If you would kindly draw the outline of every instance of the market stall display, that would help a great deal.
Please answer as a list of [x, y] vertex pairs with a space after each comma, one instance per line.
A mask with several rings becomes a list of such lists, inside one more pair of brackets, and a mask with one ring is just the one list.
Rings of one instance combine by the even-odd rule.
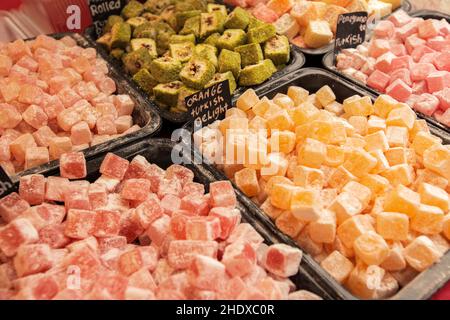
[[[236, 108], [230, 109], [225, 119], [194, 133], [194, 140], [200, 151], [232, 180], [238, 188], [260, 206], [276, 227], [296, 241], [300, 247], [313, 256], [340, 283], [344, 285], [356, 296], [367, 299], [392, 297], [402, 287], [408, 288], [408, 283], [418, 274], [440, 260], [450, 247], [449, 243], [448, 186], [450, 158], [449, 148], [441, 144], [441, 139], [431, 134], [425, 121], [417, 119], [411, 108], [386, 95], [379, 96], [373, 103], [371, 96], [343, 95], [339, 88], [351, 92], [350, 85], [343, 86], [328, 75], [328, 85], [317, 88], [322, 71], [304, 69], [303, 78], [301, 73], [257, 95], [250, 89], [237, 100]], [[294, 84], [302, 83], [315, 91], [308, 91]], [[449, 276], [448, 272], [438, 281], [446, 281]], [[317, 78], [315, 85], [310, 83], [313, 76]]]

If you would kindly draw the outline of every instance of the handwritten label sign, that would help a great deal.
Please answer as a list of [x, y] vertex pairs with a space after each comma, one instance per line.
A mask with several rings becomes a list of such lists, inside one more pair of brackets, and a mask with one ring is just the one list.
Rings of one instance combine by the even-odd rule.
[[337, 25], [334, 52], [336, 56], [340, 50], [347, 48], [354, 48], [365, 41], [367, 27], [368, 13], [366, 12], [353, 12], [339, 15]]
[[225, 118], [225, 114], [228, 108], [232, 106], [229, 84], [228, 80], [226, 80], [204, 89], [192, 95], [185, 98], [185, 102], [191, 118], [194, 122], [194, 131], [195, 131], [211, 124], [217, 120], [221, 120]]
[[97, 37], [101, 36], [105, 25], [107, 20], [110, 15], [120, 15], [123, 8], [126, 4], [126, 0], [88, 0], [88, 1], [93, 23]]
[[0, 199], [15, 191], [17, 191], [16, 188], [11, 180], [8, 175], [0, 165]]

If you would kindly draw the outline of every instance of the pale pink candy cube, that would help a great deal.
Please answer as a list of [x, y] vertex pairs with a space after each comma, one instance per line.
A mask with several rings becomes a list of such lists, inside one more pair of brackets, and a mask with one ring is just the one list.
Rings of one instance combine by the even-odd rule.
[[139, 155], [135, 157], [134, 157], [132, 161], [131, 161], [127, 170], [125, 174], [124, 179], [140, 178], [144, 178], [147, 170], [150, 165], [148, 161], [143, 157], [143, 156]]
[[450, 72], [450, 52], [442, 52], [436, 56], [433, 62], [434, 62], [434, 64], [438, 70]]
[[421, 38], [426, 39], [438, 36], [440, 32], [440, 24], [438, 20], [432, 19], [426, 19], [418, 24], [418, 33]]
[[49, 151], [50, 157], [52, 160], [60, 158], [62, 154], [69, 152], [72, 150], [72, 143], [70, 137], [64, 137], [56, 136], [58, 137], [51, 138], [49, 144]]
[[392, 65], [391, 67], [392, 60], [396, 58], [396, 57], [393, 53], [389, 52], [387, 52], [377, 58], [374, 68], [381, 71], [385, 73], [390, 73], [391, 69], [392, 71]]
[[13, 62], [11, 58], [6, 55], [1, 54], [0, 57], [0, 76], [4, 77], [8, 76], [11, 68], [12, 68], [13, 64]]
[[17, 218], [5, 226], [0, 228], [0, 248], [3, 253], [6, 257], [11, 257], [15, 255], [19, 247], [23, 244], [29, 244], [37, 242], [39, 239], [38, 232], [34, 227], [29, 220], [25, 219]]
[[438, 37], [434, 37], [427, 40], [427, 45], [434, 50], [438, 51], [439, 52], [444, 52], [450, 48], [450, 41], [441, 36], [436, 36]]
[[426, 79], [427, 84], [429, 93], [432, 93], [444, 90], [446, 88], [447, 88], [450, 82], [449, 80], [450, 78], [450, 73], [445, 71], [437, 71], [428, 75]]
[[210, 209], [209, 204], [209, 200], [206, 198], [202, 196], [194, 195], [190, 195], [183, 197], [181, 200], [180, 209], [187, 211], [191, 213], [191, 215], [202, 216], [206, 216], [208, 213]]
[[35, 141], [33, 137], [30, 133], [25, 133], [13, 141], [11, 142], [10, 147], [11, 154], [13, 155], [15, 159], [21, 163], [25, 162], [26, 151], [28, 148], [35, 147], [37, 146]]
[[384, 20], [386, 21], [380, 21], [376, 26], [374, 30], [374, 35], [379, 38], [387, 38], [387, 39], [391, 38], [394, 34], [395, 28], [394, 24], [390, 21], [388, 20]]
[[2, 167], [6, 174], [10, 176], [14, 176], [16, 173], [16, 169], [13, 163], [14, 162], [8, 161], [0, 161], [0, 166]]
[[57, 121], [60, 128], [67, 132], [69, 132], [74, 125], [81, 121], [82, 121], [82, 116], [78, 109], [70, 108], [69, 109], [65, 109], [60, 112], [57, 116]]
[[120, 256], [119, 261], [118, 267], [121, 274], [128, 276], [138, 271], [144, 267], [151, 271], [152, 271], [156, 268], [158, 257], [158, 253], [156, 249], [151, 246], [140, 246], [130, 251], [126, 252]]
[[435, 53], [435, 51], [427, 46], [425, 45], [420, 45], [416, 47], [415, 47], [411, 54], [412, 59], [413, 57], [414, 62], [420, 62], [420, 61], [424, 55], [431, 53]]
[[114, 105], [117, 110], [119, 116], [130, 115], [131, 115], [134, 109], [135, 104], [134, 102], [129, 95], [118, 95], [114, 96], [113, 101]]
[[217, 239], [220, 235], [220, 220], [215, 217], [192, 217], [186, 221], [186, 240], [202, 240], [204, 241], [209, 240], [213, 240]]
[[368, 86], [373, 88], [382, 93], [384, 93], [386, 88], [388, 85], [390, 80], [390, 76], [387, 74], [379, 70], [375, 70], [368, 78], [367, 80], [367, 84]]
[[84, 99], [90, 101], [96, 97], [99, 93], [99, 91], [94, 82], [80, 82], [74, 86], [74, 89], [77, 93], [79, 95]]
[[210, 210], [209, 216], [218, 218], [220, 222], [220, 239], [224, 240], [227, 239], [234, 230], [240, 222], [241, 218], [240, 210], [223, 207], [215, 207]]
[[59, 41], [61, 42], [67, 47], [73, 47], [77, 45], [76, 41], [71, 37], [70, 36], [66, 36], [64, 37]]
[[430, 63], [434, 64], [434, 63], [436, 59], [439, 55], [439, 52], [432, 52], [430, 53], [426, 53], [420, 58], [419, 62], [422, 63]]
[[149, 181], [145, 179], [129, 179], [124, 182], [124, 183], [123, 187], [121, 191], [121, 197], [124, 199], [131, 200], [135, 200], [142, 201], [146, 199], [150, 190], [151, 185]]
[[181, 205], [181, 199], [175, 195], [169, 194], [163, 197], [160, 202], [165, 214], [169, 216], [172, 216], [174, 212], [178, 211], [180, 209]]
[[101, 165], [99, 170], [100, 172], [101, 173], [110, 177], [116, 178], [120, 180], [122, 180], [127, 170], [129, 165], [129, 161], [113, 154], [114, 153], [108, 153], [105, 157]]
[[91, 208], [89, 197], [89, 182], [85, 181], [72, 181], [66, 185], [64, 192], [64, 198], [65, 206], [67, 210], [71, 209], [90, 210]]
[[11, 129], [16, 127], [22, 120], [22, 116], [18, 110], [17, 109], [17, 108], [10, 104], [4, 103], [0, 103], [0, 128], [3, 129]]
[[450, 109], [448, 109], [444, 112], [440, 110], [436, 111], [434, 115], [437, 120], [443, 124], [447, 126], [450, 126]]
[[64, 234], [68, 237], [76, 239], [83, 239], [87, 238], [93, 234], [95, 229], [96, 213], [92, 211], [84, 210], [73, 209], [69, 209], [68, 211]]
[[391, 52], [398, 57], [402, 56], [407, 55], [407, 51], [405, 45], [404, 45], [400, 43], [394, 43], [396, 44], [391, 44]]
[[110, 177], [103, 175], [102, 175], [94, 182], [97, 184], [105, 185], [107, 192], [113, 192], [116, 188], [119, 185], [120, 181], [119, 179]]
[[83, 73], [83, 79], [87, 82], [93, 82], [96, 84], [101, 83], [105, 77], [105, 74], [98, 69], [94, 67], [91, 67], [90, 69]]
[[102, 81], [97, 83], [97, 86], [100, 91], [108, 95], [112, 95], [117, 90], [115, 81], [112, 79], [108, 77], [105, 77]]
[[25, 160], [25, 164], [24, 169], [26, 170], [37, 166], [46, 164], [50, 161], [48, 148], [44, 147], [31, 147], [26, 150]]
[[30, 205], [15, 192], [14, 192], [0, 199], [0, 216], [4, 222], [8, 223], [18, 217], [30, 208]]
[[[159, 181], [157, 191], [158, 196], [161, 200], [165, 195], [170, 194], [177, 196], [181, 195], [182, 188], [180, 180], [176, 179], [169, 180], [164, 178]], [[152, 184], [152, 191], [153, 189], [154, 183], [155, 181], [150, 180]], [[156, 179], [158, 179], [157, 176]]]
[[215, 291], [221, 289], [226, 276], [225, 267], [222, 263], [213, 258], [205, 256], [200, 255], [196, 255], [193, 260], [187, 271], [188, 273], [188, 278], [191, 285], [199, 289]]
[[72, 126], [71, 131], [71, 140], [73, 145], [78, 145], [89, 144], [92, 140], [92, 133], [90, 129], [88, 124], [84, 121], [82, 121]]
[[294, 275], [298, 273], [299, 266], [302, 258], [302, 252], [300, 249], [296, 248], [283, 244], [276, 244], [269, 246], [266, 252], [264, 260], [264, 266], [267, 270], [276, 275], [282, 277], [289, 277]]
[[425, 94], [420, 95], [416, 101], [413, 106], [414, 109], [426, 115], [431, 116], [432, 116], [439, 106], [439, 99], [435, 96], [427, 93], [423, 93]]
[[133, 120], [131, 116], [120, 116], [114, 121], [116, 128], [117, 133], [121, 134], [127, 131], [133, 124]]
[[232, 208], [236, 207], [237, 203], [236, 197], [234, 189], [232, 185], [229, 181], [218, 181], [210, 184], [211, 205], [214, 207], [232, 207]]
[[34, 85], [28, 84], [26, 84], [21, 87], [18, 99], [18, 101], [22, 103], [29, 104], [33, 104], [40, 105], [41, 101], [42, 101], [43, 93], [42, 89]]
[[106, 135], [94, 135], [91, 144], [91, 146], [95, 146], [106, 142], [112, 139], [113, 137], [114, 136]]
[[166, 215], [162, 215], [162, 216], [151, 223], [146, 231], [146, 234], [150, 239], [154, 245], [158, 246], [158, 247], [163, 245], [164, 241], [169, 234], [170, 232], [170, 223], [171, 219], [170, 217]]
[[12, 142], [11, 140], [1, 137], [0, 140], [0, 161], [7, 162], [9, 162], [11, 159], [10, 143]]
[[256, 266], [256, 252], [254, 248], [250, 243], [243, 241], [238, 241], [231, 244], [226, 247], [222, 259], [222, 263], [226, 266], [226, 270], [229, 275], [233, 277], [236, 276], [242, 277], [252, 272], [254, 267]]
[[58, 75], [51, 78], [50, 79], [48, 83], [49, 89], [49, 93], [53, 95], [54, 95], [58, 94], [61, 90], [70, 88], [71, 83], [70, 82], [68, 78], [62, 75]]
[[44, 200], [46, 182], [46, 178], [43, 175], [37, 174], [25, 176], [20, 178], [19, 191], [19, 196], [26, 201], [31, 205], [36, 205], [41, 204]]
[[427, 76], [436, 71], [436, 69], [433, 64], [427, 63], [416, 63], [411, 69], [411, 77], [412, 81], [419, 81], [424, 80], [428, 77]]
[[395, 99], [401, 102], [404, 102], [408, 100], [412, 93], [412, 89], [404, 82], [400, 79], [397, 79], [386, 88], [386, 93]]
[[257, 248], [262, 244], [264, 240], [263, 238], [250, 224], [246, 223], [241, 223], [234, 229], [226, 241], [228, 243], [232, 243], [242, 241], [246, 241], [250, 243], [256, 248]]
[[42, 48], [50, 51], [51, 52], [55, 52], [57, 49], [57, 45], [58, 41], [55, 39], [51, 37], [44, 35], [41, 35], [37, 36], [32, 45], [33, 49], [35, 50], [38, 48]]
[[183, 240], [174, 240], [170, 242], [167, 256], [168, 262], [170, 266], [176, 269], [185, 269], [191, 264], [193, 260], [196, 255], [200, 255], [213, 258], [217, 258], [218, 243], [214, 241]]
[[134, 210], [133, 214], [133, 218], [143, 229], [147, 229], [152, 222], [159, 218], [164, 214], [164, 210], [162, 208], [158, 199], [150, 198], [141, 204]]
[[24, 121], [35, 129], [38, 129], [44, 126], [47, 126], [48, 122], [48, 117], [47, 115], [42, 108], [36, 105], [30, 105], [22, 114], [22, 115]]
[[74, 104], [80, 100], [81, 100], [81, 98], [73, 89], [69, 88], [64, 88], [66, 89], [62, 89], [57, 95], [65, 107], [65, 108], [69, 108], [73, 106]]
[[392, 70], [406, 68], [409, 70], [410, 70], [414, 63], [412, 59], [409, 55], [405, 55], [397, 57], [393, 59], [392, 58], [391, 66]]
[[14, 265], [16, 272], [19, 277], [22, 277], [38, 273], [44, 272], [50, 269], [53, 265], [53, 257], [50, 248], [47, 244], [27, 244], [22, 246], [17, 250], [17, 254], [14, 258]]
[[407, 14], [404, 10], [400, 9], [392, 13], [393, 14], [389, 16], [388, 20], [392, 22], [393, 23], [395, 27], [400, 27], [405, 25], [411, 21], [412, 19], [412, 17]]
[[426, 44], [426, 40], [420, 38], [415, 34], [410, 36], [405, 40], [405, 44], [408, 54], [411, 54], [415, 48]]
[[96, 124], [97, 133], [100, 135], [112, 135], [117, 134], [117, 129], [115, 123], [115, 119], [113, 115], [106, 115], [98, 118]]
[[60, 160], [60, 175], [65, 178], [72, 179], [81, 179], [86, 177], [87, 173], [86, 165], [86, 161], [83, 152], [68, 152], [70, 153], [65, 153], [61, 155]]
[[65, 178], [51, 176], [47, 178], [47, 180], [45, 198], [45, 200], [50, 201], [54, 201], [63, 202], [64, 200], [64, 195], [66, 186], [69, 184], [69, 180]]
[[418, 22], [413, 19], [410, 22], [395, 30], [395, 37], [404, 41], [410, 36], [417, 33], [418, 31]]
[[193, 182], [194, 177], [194, 173], [189, 169], [183, 166], [174, 164], [169, 167], [168, 167], [165, 174], [165, 178], [168, 179], [178, 179], [183, 187], [187, 182]]
[[445, 88], [444, 90], [436, 92], [434, 94], [439, 100], [440, 103], [439, 108], [444, 111], [445, 111], [450, 108], [450, 88]]
[[120, 213], [115, 211], [101, 210], [95, 210], [95, 224], [93, 232], [93, 235], [100, 238], [104, 237], [108, 237], [117, 236], [120, 231], [120, 222], [121, 220]]
[[414, 102], [411, 104], [410, 101], [414, 95], [420, 95], [424, 93], [427, 93], [428, 90], [427, 85], [425, 80], [420, 80], [422, 81], [414, 82], [413, 84], [412, 91], [413, 89], [413, 94], [407, 102], [405, 102], [409, 105], [415, 105], [414, 104], [415, 100], [413, 98]]
[[[64, 206], [45, 203], [31, 208], [22, 216], [29, 218], [33, 223], [35, 227], [39, 230], [49, 225], [61, 224], [65, 217], [66, 213]], [[36, 224], [34, 223], [36, 220]]]
[[50, 120], [55, 119], [61, 112], [65, 110], [65, 108], [58, 96], [51, 96], [49, 99], [42, 104], [43, 109], [47, 116], [49, 121]]
[[183, 189], [181, 195], [181, 196], [194, 195], [201, 196], [205, 193], [205, 189], [203, 184], [198, 183], [194, 182], [187, 182], [183, 187]]
[[0, 91], [1, 95], [5, 101], [6, 102], [10, 102], [15, 100], [18, 98], [21, 86], [18, 82], [14, 81], [10, 81], [9, 83], [0, 86]]
[[76, 70], [79, 74], [83, 74], [91, 68], [91, 63], [88, 58], [81, 56], [79, 56], [72, 60], [71, 67]]
[[377, 58], [386, 53], [390, 51], [390, 44], [388, 40], [382, 39], [374, 39], [370, 44], [368, 53], [370, 57]]
[[51, 128], [47, 126], [43, 126], [36, 131], [32, 134], [38, 146], [43, 147], [48, 147], [49, 143], [52, 138], [56, 137], [56, 135], [51, 129]]
[[59, 248], [63, 248], [71, 242], [71, 239], [64, 235], [65, 224], [51, 224], [39, 230], [39, 243], [48, 244], [51, 248], [55, 249]]
[[390, 73], [390, 83], [393, 83], [395, 80], [399, 79], [401, 80], [409, 86], [412, 86], [413, 84], [411, 78], [409, 69], [405, 68], [402, 68], [394, 70]]
[[72, 68], [68, 68], [66, 67], [62, 72], [63, 75], [70, 81], [71, 85], [72, 86], [81, 81], [82, 81], [83, 77]]

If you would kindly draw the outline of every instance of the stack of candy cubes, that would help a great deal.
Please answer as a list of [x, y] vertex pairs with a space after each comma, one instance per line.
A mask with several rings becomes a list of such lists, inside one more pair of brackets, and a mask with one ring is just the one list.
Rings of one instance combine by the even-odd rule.
[[328, 45], [333, 39], [336, 33], [338, 17], [341, 14], [364, 11], [368, 12], [369, 16], [378, 17], [389, 15], [392, 11], [401, 6], [402, 0], [328, 0], [316, 1], [294, 0], [226, 0], [223, 2], [236, 6], [244, 7], [251, 11], [254, 16], [261, 20], [274, 25], [278, 34], [287, 36], [292, 43], [302, 48], [312, 48], [316, 49]]
[[417, 111], [428, 116], [433, 116], [444, 125], [450, 126], [450, 24], [445, 20], [415, 18], [411, 17], [400, 9], [386, 20], [379, 22], [375, 28], [372, 39], [354, 49], [343, 50], [337, 57], [337, 67], [342, 73], [359, 81], [380, 92], [388, 94], [401, 102], [406, 102]]
[[94, 183], [82, 179], [86, 176], [86, 162], [81, 152], [70, 152], [61, 157], [60, 177], [52, 176], [32, 175], [21, 177], [18, 193], [12, 193], [0, 200], [0, 299], [230, 299], [321, 299], [314, 294], [303, 290], [298, 291], [288, 277], [297, 274], [302, 256], [301, 250], [282, 244], [265, 245], [262, 236], [248, 223], [242, 223], [234, 190], [229, 181], [212, 182], [206, 195], [204, 185], [194, 182], [194, 172], [180, 165], [172, 165], [165, 171], [156, 165], [148, 163], [144, 157], [138, 155], [130, 162], [111, 153], [106, 155], [99, 171], [101, 175]]
[[266, 97], [260, 99], [253, 90], [248, 90], [237, 100], [236, 107], [228, 110], [226, 118], [194, 133], [194, 141], [206, 158], [217, 164], [242, 192], [256, 202], [281, 231], [293, 238], [299, 246], [314, 257], [326, 271], [358, 297], [369, 299], [389, 298], [420, 273], [438, 261], [450, 247], [449, 181], [450, 177], [450, 147], [442, 145], [440, 139], [430, 134], [426, 122], [418, 119], [411, 108], [387, 95], [381, 95], [373, 103], [370, 97], [352, 96], [339, 103], [330, 87], [326, 85], [313, 94], [300, 87], [291, 86], [286, 94], [277, 93], [271, 100]]
[[108, 77], [108, 69], [106, 63], [97, 57], [96, 49], [90, 48], [85, 49], [78, 46], [73, 38], [67, 37], [58, 40], [42, 35], [31, 41], [18, 40], [7, 44], [0, 44], [0, 164], [8, 174], [12, 175], [23, 170], [47, 163], [51, 160], [59, 159], [62, 154], [74, 150], [81, 150], [138, 130], [139, 126], [133, 124], [132, 114], [135, 102], [127, 95], [115, 95], [116, 87], [114, 80]]

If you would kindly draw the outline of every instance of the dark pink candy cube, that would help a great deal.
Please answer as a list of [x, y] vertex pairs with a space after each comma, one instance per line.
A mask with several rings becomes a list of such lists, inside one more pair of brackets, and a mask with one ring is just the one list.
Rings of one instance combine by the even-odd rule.
[[133, 219], [144, 229], [147, 229], [150, 224], [164, 214], [164, 211], [160, 204], [159, 200], [155, 199], [148, 199], [136, 208], [133, 215]]
[[181, 183], [179, 179], [174, 178], [170, 180], [166, 179], [161, 180], [159, 184], [158, 192], [157, 193], [159, 198], [161, 199], [168, 194], [173, 194], [171, 195], [179, 196], [180, 195], [182, 191], [182, 187]]
[[0, 200], [0, 216], [6, 223], [10, 222], [21, 215], [24, 212], [30, 208], [30, 205], [15, 192], [13, 192]]
[[111, 153], [108, 153], [105, 157], [100, 167], [100, 173], [104, 174], [110, 177], [116, 178], [122, 180], [127, 170], [129, 165], [129, 161]]
[[429, 74], [430, 74], [436, 71], [436, 69], [433, 64], [427, 63], [416, 63], [411, 69], [411, 77], [412, 81], [418, 81], [425, 80]]
[[0, 249], [7, 257], [11, 257], [15, 255], [20, 245], [24, 244], [28, 244], [37, 242], [39, 238], [37, 231], [31, 223], [31, 222], [26, 219], [17, 218], [5, 226], [0, 228]]
[[43, 243], [47, 244], [54, 249], [63, 248], [71, 242], [71, 239], [65, 236], [64, 232], [65, 228], [65, 224], [52, 224], [54, 225], [49, 225], [39, 230], [39, 243]]
[[91, 206], [92, 209], [99, 209], [107, 205], [108, 200], [108, 196], [106, 186], [102, 184], [98, 183], [92, 183], [94, 184], [90, 184], [88, 193], [89, 195], [89, 199]]
[[192, 262], [195, 255], [201, 255], [213, 258], [216, 258], [218, 249], [218, 243], [215, 241], [182, 240], [175, 240], [170, 242], [167, 256], [169, 265], [177, 269], [183, 269], [188, 267]]
[[91, 207], [89, 199], [89, 182], [85, 181], [72, 181], [67, 185], [65, 189], [64, 198], [65, 206], [67, 210], [72, 209], [90, 210]]
[[395, 80], [400, 79], [409, 86], [412, 86], [413, 83], [412, 82], [409, 69], [405, 68], [401, 68], [399, 69], [393, 70], [390, 75], [390, 83], [394, 82]]
[[257, 247], [264, 241], [263, 237], [249, 224], [247, 223], [240, 223], [234, 230], [230, 235], [226, 241], [228, 243], [232, 243], [240, 241], [246, 241]]
[[158, 253], [154, 247], [150, 246], [142, 247], [136, 247], [136, 248], [121, 255], [119, 259], [119, 271], [124, 275], [128, 276], [136, 272], [142, 268], [145, 267], [152, 271], [156, 268], [158, 257]]
[[143, 268], [130, 275], [129, 278], [129, 285], [135, 287], [143, 289], [147, 289], [153, 291], [157, 290], [157, 286], [154, 279], [152, 275], [147, 268]]
[[72, 179], [81, 179], [86, 177], [87, 173], [86, 165], [86, 161], [83, 152], [70, 152], [61, 155], [60, 160], [60, 169], [61, 177]]
[[39, 174], [35, 174], [26, 176], [20, 178], [19, 193], [20, 196], [31, 205], [36, 205], [40, 204], [44, 201], [45, 195], [46, 180], [44, 176]]
[[205, 193], [205, 189], [204, 185], [199, 183], [193, 182], [187, 182], [183, 187], [182, 193], [182, 197], [189, 195], [194, 195], [201, 196]]
[[129, 166], [125, 174], [124, 178], [125, 180], [130, 179], [135, 179], [144, 178], [145, 174], [148, 169], [150, 165], [146, 159], [142, 156], [138, 155], [131, 161]]
[[178, 179], [181, 183], [182, 186], [189, 182], [193, 182], [194, 177], [194, 173], [189, 169], [183, 166], [174, 164], [167, 168], [165, 176], [166, 179]]
[[390, 76], [387, 74], [378, 70], [376, 70], [368, 77], [367, 81], [367, 85], [377, 90], [378, 91], [383, 93], [388, 85], [389, 84]]
[[121, 218], [119, 212], [103, 210], [97, 210], [95, 213], [95, 224], [93, 234], [97, 237], [106, 237], [117, 236], [120, 231], [120, 222]]
[[405, 102], [408, 100], [412, 93], [412, 88], [408, 86], [405, 82], [400, 79], [397, 79], [386, 88], [386, 93], [395, 99], [401, 102]]
[[180, 209], [181, 203], [181, 199], [178, 197], [174, 195], [168, 194], [162, 198], [160, 202], [165, 214], [171, 216], [173, 215], [173, 213]]
[[162, 215], [161, 217], [151, 223], [146, 232], [146, 234], [150, 239], [154, 245], [158, 246], [162, 245], [165, 239], [170, 232], [170, 223], [171, 219], [170, 217], [166, 215]]
[[196, 255], [188, 269], [188, 274], [189, 282], [196, 288], [205, 290], [218, 291], [222, 287], [226, 277], [225, 266], [220, 262], [213, 258], [199, 255]]
[[217, 239], [220, 235], [221, 231], [220, 226], [220, 220], [215, 217], [190, 217], [186, 222], [186, 240], [213, 240]]
[[127, 241], [126, 237], [122, 236], [112, 236], [110, 237], [103, 237], [98, 239], [98, 242], [100, 251], [105, 252], [109, 251], [109, 250], [114, 248], [117, 249], [122, 249], [127, 245]]
[[298, 269], [302, 258], [302, 250], [283, 244], [276, 244], [271, 246], [267, 249], [264, 261], [265, 263], [264, 265], [267, 270], [276, 275], [282, 277], [289, 277], [294, 275], [298, 273]]
[[121, 197], [128, 200], [135, 200], [142, 201], [146, 199], [150, 190], [151, 184], [147, 179], [137, 179], [129, 179], [124, 181], [123, 187], [121, 191]]
[[93, 234], [95, 229], [96, 221], [96, 213], [92, 211], [75, 209], [70, 209], [68, 212], [65, 228], [65, 236], [76, 239], [83, 239], [87, 238]]
[[30, 244], [28, 245], [23, 245], [19, 248], [15, 257], [14, 258], [14, 264], [16, 272], [19, 277], [27, 276], [33, 274], [44, 272], [50, 269], [53, 264], [53, 260], [52, 253], [49, 246], [46, 244]]
[[237, 202], [235, 193], [232, 184], [228, 181], [217, 181], [219, 182], [214, 182], [210, 184], [210, 190], [211, 200], [212, 206], [217, 207], [236, 207]]
[[429, 93], [432, 93], [437, 92], [443, 90], [448, 87], [448, 86], [450, 82], [450, 73], [445, 71], [437, 71], [428, 75], [426, 79], [427, 84]]
[[221, 231], [220, 234], [220, 238], [223, 240], [227, 239], [232, 232], [237, 226], [240, 222], [241, 218], [240, 210], [223, 207], [216, 207], [211, 209], [208, 216], [217, 217], [220, 221], [220, 227]]
[[23, 217], [28, 219], [34, 226], [38, 230], [39, 230], [46, 226], [56, 224], [60, 224], [63, 220], [66, 214], [64, 206], [56, 205], [45, 203], [33, 207], [23, 214]]
[[182, 198], [181, 201], [180, 209], [183, 210], [188, 211], [192, 213], [192, 215], [202, 216], [206, 216], [208, 213], [210, 208], [208, 199], [203, 196], [193, 195], [189, 195]]

